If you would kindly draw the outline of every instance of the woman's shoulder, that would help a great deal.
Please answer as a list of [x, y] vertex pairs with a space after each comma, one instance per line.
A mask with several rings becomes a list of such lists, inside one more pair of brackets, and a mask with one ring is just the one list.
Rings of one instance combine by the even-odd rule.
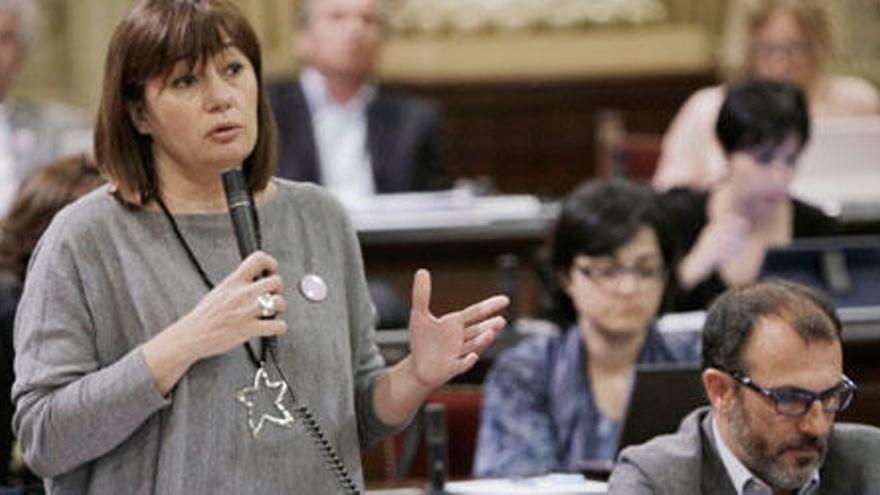
[[43, 236], [65, 238], [87, 237], [92, 235], [94, 228], [112, 223], [113, 219], [121, 215], [127, 208], [113, 196], [109, 185], [104, 184], [62, 208], [55, 216]]
[[512, 369], [539, 368], [555, 360], [555, 358], [568, 343], [571, 334], [566, 330], [555, 327], [554, 332], [538, 335], [528, 336], [514, 346], [502, 352], [495, 360], [496, 367], [508, 367]]
[[823, 116], [845, 116], [874, 114], [880, 112], [880, 95], [874, 85], [868, 81], [859, 77], [843, 75], [830, 75], [826, 79], [825, 101], [821, 108]]
[[558, 351], [563, 340], [563, 336], [557, 334], [528, 337], [513, 347], [501, 353], [495, 358], [486, 382], [487, 387], [494, 390], [522, 390], [524, 387], [536, 391], [544, 390], [551, 374], [551, 368], [556, 361], [555, 357], [559, 355]]
[[723, 102], [726, 88], [722, 85], [716, 85], [702, 88], [691, 94], [682, 106], [682, 114], [689, 115], [698, 115], [710, 118], [714, 121]]
[[818, 237], [839, 235], [842, 228], [838, 220], [826, 213], [821, 208], [796, 198], [792, 198], [793, 212], [793, 235], [795, 238], [810, 237]]
[[324, 222], [330, 221], [348, 223], [348, 218], [345, 208], [339, 200], [322, 187], [311, 183], [293, 181], [277, 177], [273, 180], [277, 188], [276, 196], [269, 200], [287, 214], [289, 210], [296, 210], [300, 214], [320, 216]]
[[700, 191], [687, 187], [675, 187], [665, 192], [658, 194], [659, 201], [664, 210], [673, 215], [683, 215], [687, 216], [705, 214], [709, 193], [705, 191]]

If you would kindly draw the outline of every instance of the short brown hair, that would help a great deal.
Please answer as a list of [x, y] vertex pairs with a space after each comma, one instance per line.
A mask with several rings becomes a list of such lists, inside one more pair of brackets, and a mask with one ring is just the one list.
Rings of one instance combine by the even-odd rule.
[[782, 321], [796, 332], [803, 342], [841, 342], [842, 325], [833, 303], [820, 291], [795, 282], [778, 279], [767, 279], [728, 290], [712, 303], [708, 310], [702, 336], [703, 348], [703, 368], [716, 368], [732, 373], [738, 372], [748, 374], [749, 370], [744, 369], [743, 351], [749, 339], [761, 322], [771, 319]]
[[752, 64], [752, 46], [754, 33], [764, 25], [772, 13], [779, 9], [793, 16], [812, 48], [812, 60], [817, 74], [821, 72], [828, 61], [835, 54], [832, 18], [827, 0], [731, 0], [727, 16], [723, 44], [721, 52], [721, 68], [726, 80], [730, 82], [742, 81], [750, 77], [749, 71]]
[[57, 212], [67, 205], [104, 182], [91, 160], [84, 155], [73, 155], [60, 158], [40, 168], [20, 185], [9, 212], [0, 224], [0, 273], [7, 282], [18, 288], [22, 285], [29, 260], [38, 240]]
[[99, 111], [96, 121], [94, 145], [98, 167], [116, 188], [120, 199], [134, 205], [143, 205], [158, 196], [160, 190], [152, 153], [152, 138], [138, 132], [131, 117], [130, 108], [144, 102], [146, 82], [156, 77], [168, 78], [177, 63], [184, 61], [194, 67], [231, 45], [240, 49], [253, 65], [260, 89], [258, 108], [258, 138], [254, 149], [244, 162], [243, 168], [251, 193], [264, 189], [275, 170], [277, 139], [274, 121], [263, 87], [261, 51], [257, 36], [239, 9], [228, 0], [139, 0], [116, 28], [108, 49]]

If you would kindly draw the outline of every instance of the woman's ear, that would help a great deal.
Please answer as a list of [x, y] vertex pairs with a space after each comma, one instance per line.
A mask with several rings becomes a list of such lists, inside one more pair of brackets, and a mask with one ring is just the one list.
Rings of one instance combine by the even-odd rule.
[[146, 119], [146, 109], [143, 102], [136, 103], [128, 104], [128, 111], [133, 124], [140, 134], [149, 135], [152, 133], [147, 117]]

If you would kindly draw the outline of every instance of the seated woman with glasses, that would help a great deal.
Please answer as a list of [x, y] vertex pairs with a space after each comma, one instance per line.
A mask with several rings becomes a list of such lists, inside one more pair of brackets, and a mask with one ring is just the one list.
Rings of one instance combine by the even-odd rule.
[[660, 196], [676, 232], [676, 236], [689, 250], [676, 269], [678, 290], [672, 308], [677, 311], [705, 309], [711, 301], [728, 287], [740, 286], [753, 281], [759, 276], [762, 263], [768, 249], [789, 244], [794, 238], [831, 236], [840, 230], [836, 221], [818, 209], [791, 197], [789, 191], [799, 156], [809, 139], [810, 126], [804, 94], [797, 88], [787, 83], [758, 80], [729, 87], [716, 124], [716, 136], [721, 143], [727, 159], [728, 177], [707, 192], [678, 187]]
[[588, 466], [610, 466], [617, 449], [618, 434], [632, 385], [636, 363], [661, 363], [699, 359], [699, 336], [677, 342], [677, 348], [671, 348], [653, 325], [666, 291], [668, 267], [674, 266], [672, 243], [659, 204], [649, 187], [616, 180], [608, 182], [592, 181], [580, 187], [565, 200], [553, 237], [551, 261], [558, 285], [554, 292], [554, 321], [561, 327], [558, 334], [528, 339], [497, 357], [484, 385], [484, 399], [474, 469], [476, 476], [522, 476], [583, 469]]
[[[726, 84], [736, 84], [756, 77], [788, 82], [799, 87], [807, 96], [811, 117], [818, 120], [830, 118], [871, 115], [880, 112], [880, 96], [872, 84], [860, 78], [829, 73], [828, 69], [836, 56], [831, 9], [833, 3], [826, 0], [731, 0], [727, 18], [720, 63]], [[725, 95], [725, 85], [700, 89], [686, 101], [664, 136], [661, 156], [652, 182], [661, 191], [683, 186], [705, 191], [728, 174], [724, 153], [713, 132], [715, 119]]]

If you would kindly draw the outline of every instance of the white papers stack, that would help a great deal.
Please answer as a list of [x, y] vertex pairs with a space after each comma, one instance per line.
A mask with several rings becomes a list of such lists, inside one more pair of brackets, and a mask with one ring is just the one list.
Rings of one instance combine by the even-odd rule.
[[607, 493], [607, 483], [588, 480], [579, 474], [551, 474], [545, 476], [514, 479], [484, 479], [452, 482], [448, 482], [445, 486], [445, 491], [452, 494], [472, 495], [497, 494], [515, 495], [519, 494], [540, 495], [566, 495], [603, 494]]

